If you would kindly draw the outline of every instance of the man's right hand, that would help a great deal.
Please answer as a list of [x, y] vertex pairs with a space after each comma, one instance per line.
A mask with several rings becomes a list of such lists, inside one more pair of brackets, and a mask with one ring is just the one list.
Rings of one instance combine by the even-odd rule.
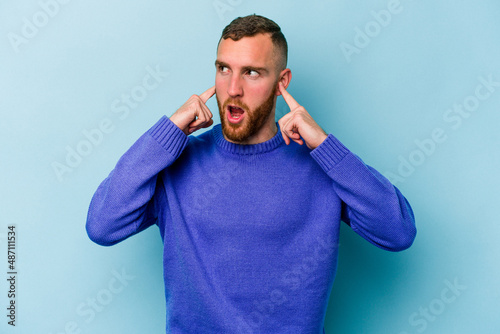
[[205, 103], [215, 94], [215, 85], [200, 95], [194, 95], [189, 98], [184, 105], [181, 106], [169, 119], [176, 125], [187, 135], [188, 135], [202, 128], [210, 127], [213, 123], [212, 119], [213, 115]]

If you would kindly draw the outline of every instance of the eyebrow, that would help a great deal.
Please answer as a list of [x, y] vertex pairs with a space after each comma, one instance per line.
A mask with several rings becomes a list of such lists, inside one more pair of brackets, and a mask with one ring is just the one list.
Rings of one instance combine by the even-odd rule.
[[[264, 73], [269, 73], [268, 69], [267, 69], [263, 67], [247, 66], [245, 66], [242, 68], [244, 72], [251, 70]], [[215, 66], [218, 66], [231, 68], [227, 63], [217, 60], [215, 62]]]

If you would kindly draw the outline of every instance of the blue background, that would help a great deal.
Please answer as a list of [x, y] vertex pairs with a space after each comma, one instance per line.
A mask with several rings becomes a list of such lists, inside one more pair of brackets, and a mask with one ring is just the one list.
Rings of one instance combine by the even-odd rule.
[[[257, 12], [278, 22], [289, 42], [289, 63], [293, 76], [289, 91], [327, 132], [332, 133], [367, 163], [389, 177], [408, 198], [417, 218], [418, 236], [412, 248], [400, 253], [383, 252], [343, 226], [338, 271], [325, 320], [326, 333], [499, 333], [499, 305], [499, 200], [500, 44], [500, 4], [496, 1], [433, 1], [429, 0], [373, 1], [250, 1], [246, 0], [194, 1], [1, 1], [0, 6], [0, 214], [1, 279], [0, 284], [0, 333], [164, 333], [165, 311], [162, 272], [162, 247], [158, 230], [154, 227], [111, 248], [97, 246], [87, 238], [84, 227], [90, 197], [126, 149], [164, 114], [169, 116], [193, 94], [202, 92], [214, 84], [216, 46], [222, 30], [233, 18]], [[8, 224], [17, 225], [17, 328], [7, 326], [6, 238]], [[140, 89], [146, 74], [155, 69], [161, 72], [154, 90]], [[104, 121], [106, 132], [89, 146], [84, 133], [97, 128]], [[69, 168], [66, 159], [69, 151], [79, 149], [86, 153]], [[135, 94], [135, 107], [125, 108], [121, 96]], [[471, 111], [461, 116], [452, 108], [465, 103]], [[283, 116], [288, 109], [280, 97], [276, 113]], [[64, 174], [55, 170], [55, 166], [67, 165]], [[207, 104], [216, 112], [215, 98]], [[459, 286], [455, 291], [447, 288], [449, 284]], [[127, 278], [117, 281], [117, 273]], [[487, 87], [482, 81], [494, 82]]]

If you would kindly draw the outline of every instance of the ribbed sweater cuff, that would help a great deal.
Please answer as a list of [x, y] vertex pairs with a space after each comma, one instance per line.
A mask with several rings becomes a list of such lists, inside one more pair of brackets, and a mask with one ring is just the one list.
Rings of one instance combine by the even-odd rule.
[[175, 158], [177, 158], [183, 150], [187, 144], [189, 139], [167, 116], [163, 116], [148, 132], [163, 148]]
[[327, 173], [345, 157], [350, 151], [335, 137], [330, 133], [327, 138], [317, 147], [311, 151], [311, 155], [318, 163], [322, 168]]

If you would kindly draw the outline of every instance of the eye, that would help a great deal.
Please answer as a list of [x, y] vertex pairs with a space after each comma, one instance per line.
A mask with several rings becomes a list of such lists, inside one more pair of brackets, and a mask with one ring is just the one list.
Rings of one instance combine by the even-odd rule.
[[254, 70], [248, 70], [247, 73], [251, 78], [255, 78], [259, 76], [259, 72], [258, 72]]
[[219, 64], [218, 70], [219, 68], [219, 72], [224, 73], [228, 73], [229, 71], [228, 67], [220, 65]]

